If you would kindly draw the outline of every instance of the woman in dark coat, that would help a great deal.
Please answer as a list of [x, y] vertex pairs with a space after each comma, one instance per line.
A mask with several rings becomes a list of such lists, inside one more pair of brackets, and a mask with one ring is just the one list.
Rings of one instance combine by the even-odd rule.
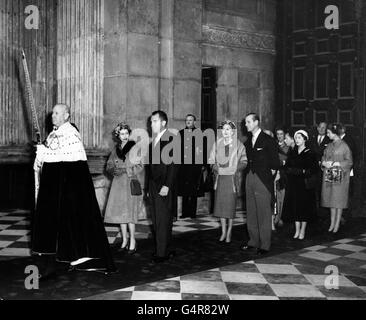
[[293, 152], [289, 152], [287, 161], [285, 165], [285, 170], [287, 178], [284, 206], [283, 220], [287, 222], [295, 222], [296, 232], [294, 239], [304, 240], [307, 224], [307, 223], [312, 221], [316, 216], [316, 195], [315, 191], [316, 183], [316, 176], [318, 172], [318, 167], [316, 157], [309, 148], [305, 147], [308, 140], [308, 132], [301, 130], [295, 133], [295, 139], [296, 147]]

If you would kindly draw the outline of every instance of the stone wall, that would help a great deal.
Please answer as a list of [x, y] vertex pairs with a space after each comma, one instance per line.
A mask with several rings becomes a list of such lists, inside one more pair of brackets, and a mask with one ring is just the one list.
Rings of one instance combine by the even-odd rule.
[[274, 83], [273, 74], [275, 59], [275, 24], [276, 2], [271, 0], [226, 1], [212, 0], [206, 0], [203, 21], [203, 54], [202, 61], [203, 65], [218, 67], [218, 86], [217, 97], [218, 121], [229, 119], [240, 122], [248, 112], [258, 112], [261, 116], [264, 128], [273, 129], [273, 119], [272, 110], [274, 102]]
[[[201, 84], [202, 66], [218, 67], [218, 87], [217, 94], [218, 122], [228, 118], [239, 122], [249, 112], [259, 112], [267, 129], [272, 127], [273, 123], [271, 111], [274, 100], [273, 72], [275, 56], [275, 1], [271, 0], [222, 1], [218, 0], [105, 0], [104, 5], [104, 130], [102, 148], [112, 148], [111, 131], [119, 121], [125, 120], [133, 127], [145, 128], [148, 116], [159, 107], [168, 113], [171, 127], [179, 129], [183, 127], [186, 114], [194, 112], [200, 119], [201, 109]], [[98, 178], [98, 197], [102, 203], [108, 192], [109, 181]]]

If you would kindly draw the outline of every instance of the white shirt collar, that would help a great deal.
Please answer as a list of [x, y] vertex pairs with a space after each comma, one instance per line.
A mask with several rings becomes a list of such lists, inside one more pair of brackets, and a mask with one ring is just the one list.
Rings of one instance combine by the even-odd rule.
[[156, 146], [159, 142], [161, 138], [167, 130], [166, 128], [165, 130], [161, 131], [157, 136], [154, 141], [154, 146]]
[[325, 138], [325, 135], [318, 135], [318, 143], [322, 143]]
[[343, 134], [340, 138], [343, 140], [346, 135], [347, 134]]
[[254, 135], [253, 133], [252, 143], [253, 141], [253, 146], [254, 146], [256, 142], [258, 137], [262, 131], [260, 128]]

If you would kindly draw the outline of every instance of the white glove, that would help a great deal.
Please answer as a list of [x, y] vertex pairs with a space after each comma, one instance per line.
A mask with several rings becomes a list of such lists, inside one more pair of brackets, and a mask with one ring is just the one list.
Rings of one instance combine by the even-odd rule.
[[44, 145], [37, 145], [36, 148], [37, 146], [36, 154], [36, 158], [34, 164], [34, 170], [39, 170], [42, 166], [44, 161], [44, 157], [47, 149]]

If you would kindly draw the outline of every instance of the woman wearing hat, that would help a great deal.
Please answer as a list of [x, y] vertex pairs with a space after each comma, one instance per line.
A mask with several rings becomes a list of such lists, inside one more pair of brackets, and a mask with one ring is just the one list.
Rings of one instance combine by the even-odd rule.
[[286, 222], [295, 222], [296, 231], [294, 239], [304, 240], [306, 229], [308, 222], [312, 221], [316, 216], [316, 195], [315, 191], [316, 183], [316, 178], [318, 170], [318, 166], [315, 154], [305, 145], [309, 138], [308, 132], [301, 130], [295, 133], [294, 137], [296, 146], [294, 152], [290, 153], [285, 165], [285, 169], [287, 180], [283, 212], [283, 220]]
[[222, 230], [222, 234], [219, 242], [224, 243], [222, 242], [230, 243], [231, 239], [233, 220], [236, 214], [236, 206], [238, 194], [240, 194], [240, 173], [247, 167], [247, 159], [245, 147], [240, 140], [237, 139], [236, 131], [236, 127], [234, 123], [230, 121], [226, 121], [221, 124], [220, 128], [222, 133], [222, 138], [220, 138], [214, 146], [210, 158], [209, 163], [212, 164], [212, 168], [215, 173], [215, 184], [214, 188], [216, 192], [214, 210], [214, 216], [220, 219]]
[[323, 178], [321, 200], [321, 205], [326, 208], [330, 208], [331, 214], [331, 224], [328, 232], [338, 233], [343, 210], [348, 208], [350, 173], [353, 164], [352, 153], [348, 145], [340, 137], [342, 133], [342, 127], [338, 124], [333, 124], [328, 127], [327, 134], [332, 141], [325, 150], [322, 162]]
[[121, 247], [121, 251], [125, 251], [132, 255], [136, 253], [137, 249], [137, 245], [135, 237], [135, 226], [138, 221], [139, 213], [143, 208], [143, 198], [142, 193], [135, 189], [141, 189], [144, 184], [144, 167], [141, 160], [139, 163], [134, 157], [137, 154], [136, 149], [136, 143], [130, 139], [131, 129], [126, 123], [120, 123], [114, 130], [113, 134], [117, 143], [108, 160], [106, 170], [113, 178], [112, 184], [106, 208], [105, 219], [105, 223], [113, 224], [117, 224], [121, 226], [123, 242]]

